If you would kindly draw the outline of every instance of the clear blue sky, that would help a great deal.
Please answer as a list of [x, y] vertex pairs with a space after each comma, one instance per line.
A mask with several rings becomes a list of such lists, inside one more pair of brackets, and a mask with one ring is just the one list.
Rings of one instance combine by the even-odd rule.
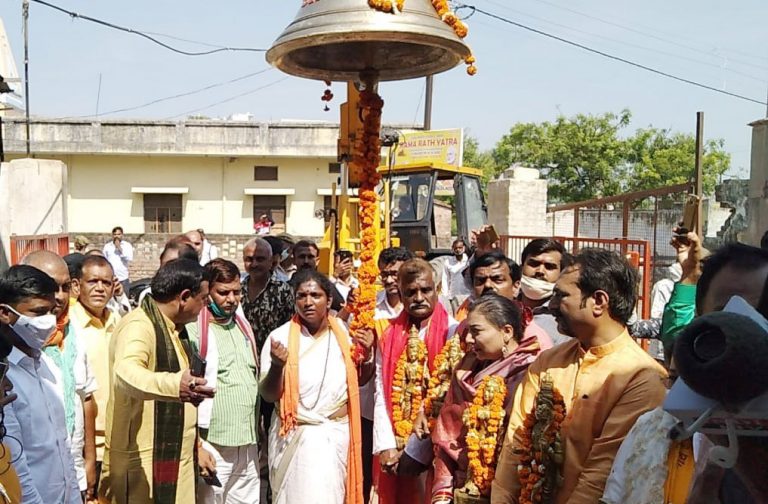
[[[470, 79], [462, 67], [436, 77], [433, 128], [464, 127], [488, 149], [516, 122], [552, 120], [560, 113], [568, 115], [630, 109], [633, 114], [632, 128], [650, 126], [693, 132], [696, 110], [705, 110], [705, 136], [724, 138], [733, 158], [733, 174], [746, 175], [749, 168], [750, 130], [746, 123], [766, 116], [765, 106], [723, 96], [639, 70], [476, 14], [469, 21], [469, 41], [478, 59], [479, 74]], [[768, 3], [764, 0], [694, 0], [627, 2], [593, 0], [465, 0], [478, 7], [595, 48], [702, 83], [765, 101], [768, 88]], [[263, 54], [243, 52], [194, 57], [178, 55], [135, 36], [76, 19], [33, 2], [30, 17], [30, 108], [34, 115], [57, 117], [92, 115], [96, 112], [98, 82], [101, 74], [100, 113], [141, 104], [235, 78], [267, 68]], [[297, 12], [300, 0], [152, 1], [113, 1], [51, 0], [62, 7], [136, 29], [225, 46], [268, 47]], [[332, 112], [322, 112], [323, 84], [291, 77], [258, 91], [253, 90], [284, 78], [278, 70], [271, 71], [194, 95], [107, 117], [168, 118], [245, 94], [198, 112], [215, 118], [248, 111], [258, 120], [301, 119], [337, 121], [336, 107], [343, 99], [343, 86], [336, 84]], [[385, 103], [385, 122], [420, 123], [423, 115], [423, 80], [381, 85]], [[0, 9], [21, 73], [22, 61], [21, 0], [3, 0]], [[205, 50], [205, 46], [163, 38], [165, 42], [189, 50]]]

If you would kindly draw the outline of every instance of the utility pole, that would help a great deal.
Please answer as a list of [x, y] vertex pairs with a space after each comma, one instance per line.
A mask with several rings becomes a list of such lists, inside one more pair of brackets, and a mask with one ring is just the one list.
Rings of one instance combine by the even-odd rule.
[[31, 152], [30, 143], [30, 116], [29, 93], [29, 63], [28, 40], [28, 28], [29, 6], [29, 0], [23, 0], [22, 8], [23, 24], [24, 48], [24, 61], [25, 83], [25, 100], [26, 146], [26, 154], [28, 158]]
[[430, 75], [426, 77], [425, 105], [424, 118], [424, 122], [423, 126], [424, 130], [431, 130], [432, 108], [434, 75]]
[[703, 201], [703, 140], [704, 112], [698, 111], [697, 116], [696, 129], [695, 174], [695, 194], [698, 198], [697, 219], [697, 227], [695, 231], [701, 236], [703, 232], [703, 217], [702, 213]]

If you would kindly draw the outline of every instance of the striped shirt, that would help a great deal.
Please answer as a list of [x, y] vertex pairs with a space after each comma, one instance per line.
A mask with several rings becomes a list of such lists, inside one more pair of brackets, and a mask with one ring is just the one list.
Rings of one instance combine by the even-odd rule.
[[[259, 391], [256, 366], [253, 353], [246, 337], [234, 322], [226, 326], [211, 322], [209, 330], [209, 338], [215, 338], [218, 354], [218, 369], [216, 389], [210, 424], [206, 438], [208, 442], [221, 446], [235, 447], [258, 443], [258, 403]], [[199, 352], [199, 335], [196, 321], [186, 326], [190, 341], [195, 350]]]

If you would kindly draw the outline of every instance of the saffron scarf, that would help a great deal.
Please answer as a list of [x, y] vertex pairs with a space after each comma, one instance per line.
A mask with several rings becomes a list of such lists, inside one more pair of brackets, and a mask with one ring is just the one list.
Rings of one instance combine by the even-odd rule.
[[457, 309], [454, 317], [456, 321], [461, 322], [465, 320], [468, 316], [469, 308], [474, 298], [468, 297], [464, 301]]
[[[393, 320], [380, 341], [383, 362], [382, 377], [388, 413], [392, 417], [392, 383], [397, 362], [406, 347], [410, 328], [408, 311], [403, 310], [399, 316]], [[427, 362], [430, 373], [433, 369], [434, 359], [441, 351], [446, 341], [448, 332], [448, 314], [442, 304], [437, 303], [430, 318], [424, 341], [426, 346], [428, 355]]]
[[56, 329], [46, 341], [44, 347], [56, 345], [60, 350], [64, 350], [64, 340], [69, 322], [69, 310], [72, 303], [70, 298], [68, 301], [64, 310], [57, 318]]
[[[154, 433], [152, 474], [153, 480], [153, 503], [158, 504], [175, 504], [182, 447], [184, 423], [184, 403], [177, 401], [166, 401], [154, 400]], [[156, 357], [155, 372], [178, 373], [181, 369], [174, 344], [164, 316], [151, 296], [146, 296], [142, 302], [141, 307], [155, 328], [156, 345], [155, 349]]]
[[[328, 317], [328, 324], [336, 339], [345, 361], [348, 395], [347, 407], [350, 433], [350, 440], [348, 453], [345, 498], [345, 504], [363, 504], [361, 421], [359, 398], [359, 390], [357, 369], [351, 357], [349, 337], [335, 317]], [[280, 436], [284, 437], [298, 426], [297, 420], [299, 399], [299, 343], [301, 331], [301, 320], [295, 314], [291, 320], [288, 341], [288, 359], [283, 371], [283, 391], [279, 403], [279, 410], [281, 422]]]

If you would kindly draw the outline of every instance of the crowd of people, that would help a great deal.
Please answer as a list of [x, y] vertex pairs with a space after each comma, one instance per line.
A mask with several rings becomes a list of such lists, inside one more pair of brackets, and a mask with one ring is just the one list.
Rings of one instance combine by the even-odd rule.
[[[335, 251], [332, 277], [319, 272], [319, 245], [263, 234], [250, 239], [242, 248], [243, 273], [233, 262], [220, 257], [201, 229], [173, 237], [165, 244], [157, 271], [135, 307], [127, 298], [133, 249], [117, 226], [105, 247], [89, 251], [86, 237], [75, 238], [76, 252], [63, 258], [49, 251], [32, 252], [0, 276], [0, 447], [0, 502], [32, 504], [73, 503], [249, 503], [444, 504], [465, 502], [570, 504], [768, 503], [768, 480], [762, 438], [748, 438], [732, 467], [714, 467], [708, 453], [723, 441], [715, 436], [673, 440], [668, 433], [680, 421], [662, 407], [682, 355], [676, 346], [700, 317], [719, 312], [737, 295], [761, 312], [767, 307], [768, 251], [736, 243], [708, 255], [696, 234], [675, 235], [671, 243], [679, 251], [673, 279], [656, 286], [650, 320], [638, 317], [638, 273], [621, 254], [603, 249], [583, 249], [572, 255], [556, 239], [531, 240], [517, 262], [492, 245], [456, 239], [449, 258], [429, 262], [400, 247], [386, 248], [377, 256], [380, 282], [372, 328], [352, 324], [359, 288], [352, 251]], [[637, 337], [653, 338], [660, 349], [644, 350]]]

